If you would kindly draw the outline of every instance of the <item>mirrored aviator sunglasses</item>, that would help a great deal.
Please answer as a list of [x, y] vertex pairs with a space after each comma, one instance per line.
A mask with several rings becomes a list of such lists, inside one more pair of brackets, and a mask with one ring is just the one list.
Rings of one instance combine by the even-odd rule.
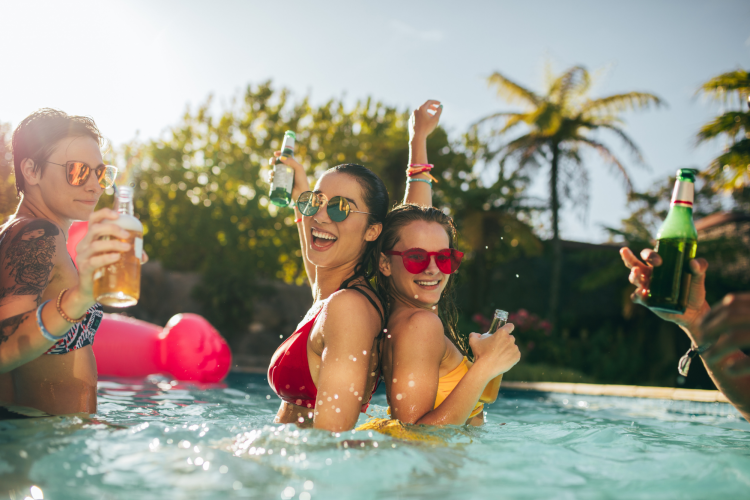
[[430, 258], [434, 256], [436, 264], [439, 270], [445, 274], [451, 274], [457, 271], [463, 258], [464, 254], [456, 249], [444, 249], [437, 252], [429, 252], [420, 248], [413, 248], [403, 252], [395, 251], [383, 251], [387, 255], [394, 255], [401, 256], [405, 269], [412, 274], [418, 274], [424, 272], [429, 266]]
[[[92, 170], [90, 166], [85, 162], [69, 161], [65, 164], [61, 164], [47, 161], [47, 163], [65, 167], [66, 169], [66, 176], [68, 183], [72, 186], [80, 186], [85, 185], [89, 178]], [[110, 165], [98, 165], [94, 170], [99, 185], [105, 189], [113, 186], [118, 172], [117, 167]]]
[[297, 207], [304, 216], [314, 216], [325, 201], [327, 204], [326, 211], [331, 220], [335, 222], [341, 222], [345, 220], [350, 213], [358, 213], [372, 215], [367, 212], [352, 210], [349, 201], [345, 198], [340, 196], [336, 196], [328, 200], [324, 194], [307, 191], [298, 196]]

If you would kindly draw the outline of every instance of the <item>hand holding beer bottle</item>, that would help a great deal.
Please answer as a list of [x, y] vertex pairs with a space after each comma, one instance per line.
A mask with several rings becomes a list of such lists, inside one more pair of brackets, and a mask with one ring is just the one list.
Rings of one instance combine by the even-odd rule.
[[[65, 297], [78, 295], [85, 305], [81, 306], [84, 312], [96, 302], [94, 295], [94, 275], [96, 271], [106, 266], [111, 265], [121, 260], [123, 253], [132, 250], [132, 245], [123, 241], [128, 239], [130, 235], [127, 231], [113, 222], [118, 219], [118, 214], [112, 209], [103, 209], [93, 213], [89, 219], [87, 232], [76, 248], [76, 264], [78, 269], [79, 281], [78, 286], [66, 293]], [[77, 317], [77, 311], [69, 311], [68, 314]]]
[[631, 271], [629, 279], [637, 288], [631, 297], [633, 301], [649, 308], [661, 318], [675, 323], [695, 333], [697, 325], [710, 308], [705, 300], [705, 272], [708, 266], [704, 259], [695, 259], [697, 234], [692, 219], [694, 172], [690, 169], [679, 169], [669, 213], [657, 236], [657, 246], [655, 250], [646, 249], [641, 252], [642, 262], [638, 260], [630, 249], [624, 247], [620, 252], [624, 263]]

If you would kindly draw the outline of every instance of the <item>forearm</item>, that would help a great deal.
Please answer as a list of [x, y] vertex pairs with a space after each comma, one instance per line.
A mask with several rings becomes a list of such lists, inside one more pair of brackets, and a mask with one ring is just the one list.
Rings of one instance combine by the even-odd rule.
[[[432, 206], [432, 189], [431, 185], [425, 182], [409, 182], [407, 177], [404, 203], [410, 203], [425, 206]], [[410, 142], [409, 149], [409, 164], [428, 164], [426, 141], [426, 137], [415, 136]], [[429, 180], [429, 177], [423, 173], [411, 177], [411, 179], [416, 179]]]
[[[55, 342], [43, 336], [37, 321], [37, 308], [0, 321], [0, 373], [5, 373], [33, 360], [45, 353]], [[58, 337], [66, 333], [73, 325], [64, 319], [57, 310], [55, 300], [51, 300], [43, 306], [41, 313], [42, 322], [47, 331], [53, 336]], [[83, 316], [94, 303], [86, 300], [75, 286], [66, 292], [61, 303], [61, 307], [68, 316], [76, 318]]]
[[750, 376], [731, 377], [726, 374], [725, 367], [726, 365], [735, 361], [739, 358], [746, 358], [745, 354], [738, 350], [737, 353], [733, 354], [722, 360], [720, 364], [711, 365], [702, 359], [704, 365], [709, 375], [716, 386], [737, 409], [742, 414], [744, 418], [750, 422]]
[[430, 411], [417, 420], [416, 424], [437, 425], [461, 425], [465, 424], [476, 405], [485, 387], [490, 379], [480, 370], [472, 367], [443, 402], [436, 408]]

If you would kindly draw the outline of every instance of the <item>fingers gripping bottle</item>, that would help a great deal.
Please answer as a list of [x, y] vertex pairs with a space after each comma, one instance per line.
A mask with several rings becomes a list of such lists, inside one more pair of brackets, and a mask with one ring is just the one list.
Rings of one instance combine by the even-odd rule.
[[[502, 374], [491, 380], [485, 388], [480, 398], [479, 402], [490, 404], [496, 401], [502, 378]], [[496, 309], [488, 333], [493, 334], [500, 328], [506, 324], [508, 319], [508, 312], [498, 309]]]
[[693, 222], [694, 179], [696, 172], [692, 169], [678, 169], [669, 212], [657, 235], [656, 251], [662, 259], [662, 265], [654, 267], [650, 284], [650, 288], [646, 302], [650, 308], [663, 312], [683, 314], [686, 309], [691, 276], [688, 263], [695, 258], [697, 247], [697, 232]]
[[[129, 238], [119, 240], [131, 244], [131, 249], [123, 253], [119, 260], [105, 267], [96, 270], [94, 274], [93, 293], [96, 301], [106, 306], [121, 308], [132, 306], [138, 302], [140, 294], [141, 262], [143, 245], [143, 227], [141, 223], [133, 214], [133, 189], [129, 187], [121, 187], [118, 191], [115, 208], [118, 213], [118, 219], [111, 222], [126, 230], [129, 234]], [[101, 239], [109, 239], [109, 236], [105, 236]]]
[[[270, 190], [270, 201], [275, 205], [281, 207], [285, 207], [290, 204], [294, 180], [294, 170], [290, 167], [283, 164], [278, 157], [275, 161], [273, 172], [273, 179]], [[292, 131], [286, 131], [283, 140], [281, 151], [281, 156], [293, 157], [294, 144], [296, 139], [296, 134]]]

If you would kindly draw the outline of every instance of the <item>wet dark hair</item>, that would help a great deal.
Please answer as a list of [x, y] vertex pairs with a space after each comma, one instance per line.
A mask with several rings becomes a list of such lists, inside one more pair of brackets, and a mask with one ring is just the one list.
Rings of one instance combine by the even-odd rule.
[[[364, 201], [367, 206], [368, 216], [368, 227], [375, 224], [383, 224], [388, 213], [389, 205], [389, 195], [386, 187], [382, 180], [373, 172], [364, 166], [356, 164], [342, 164], [331, 168], [327, 172], [348, 174], [353, 177], [361, 187]], [[340, 289], [353, 289], [363, 294], [377, 310], [381, 317], [381, 328], [378, 337], [378, 344], [382, 339], [384, 330], [387, 324], [387, 311], [386, 302], [371, 281], [376, 272], [379, 253], [377, 249], [378, 242], [382, 236], [374, 241], [366, 242], [365, 253], [355, 267], [353, 275], [342, 282]], [[364, 285], [379, 300], [381, 308], [373, 302], [371, 296], [359, 288]]]
[[93, 119], [87, 117], [69, 115], [61, 111], [49, 108], [43, 108], [26, 117], [15, 129], [12, 138], [12, 148], [16, 188], [19, 195], [24, 192], [25, 186], [24, 178], [21, 169], [21, 164], [26, 158], [34, 160], [36, 171], [44, 164], [52, 153], [56, 144], [64, 138], [80, 136], [94, 138], [100, 145], [102, 136]]
[[[393, 249], [400, 239], [402, 230], [411, 223], [421, 221], [440, 224], [444, 228], [449, 239], [449, 248], [455, 248], [457, 233], [455, 225], [451, 217], [434, 207], [427, 207], [414, 204], [403, 204], [396, 207], [387, 215], [383, 230], [378, 241], [378, 256], [385, 251]], [[460, 334], [457, 328], [458, 312], [455, 303], [455, 287], [456, 275], [451, 275], [438, 303], [438, 315], [443, 324], [445, 334], [462, 354], [473, 360], [473, 354], [470, 349], [468, 335]], [[380, 272], [378, 267], [376, 274], [377, 287], [382, 297], [386, 298], [385, 305], [390, 312], [392, 296], [392, 286], [391, 279]]]

